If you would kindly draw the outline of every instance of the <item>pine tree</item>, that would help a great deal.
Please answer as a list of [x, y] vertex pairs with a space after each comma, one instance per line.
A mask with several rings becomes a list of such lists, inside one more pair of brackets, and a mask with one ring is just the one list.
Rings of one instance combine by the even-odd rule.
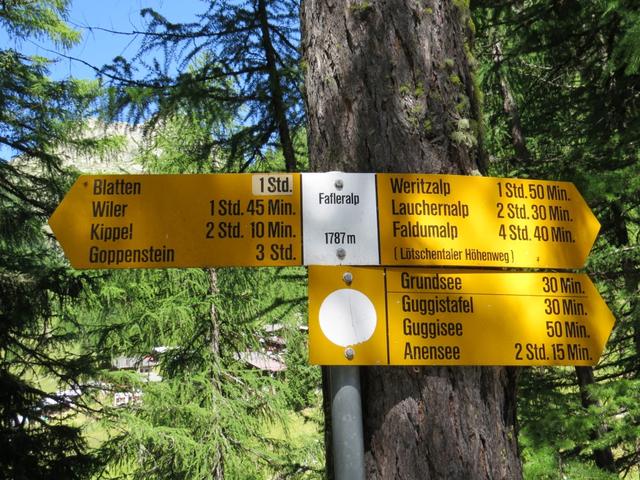
[[[78, 334], [76, 323], [66, 315], [68, 302], [80, 292], [81, 277], [69, 270], [43, 226], [73, 177], [62, 168], [59, 152], [62, 147], [81, 146], [82, 142], [74, 142], [72, 134], [81, 123], [81, 116], [91, 105], [96, 90], [91, 85], [72, 81], [54, 82], [47, 78], [47, 62], [44, 58], [24, 56], [15, 48], [6, 45], [0, 51], [0, 145], [2, 153], [16, 155], [19, 159], [0, 159], [0, 477], [15, 479], [87, 478], [98, 463], [89, 453], [80, 429], [72, 423], [75, 412], [86, 410], [92, 394], [84, 383], [92, 365], [91, 358], [74, 352], [71, 347]], [[15, 46], [29, 38], [47, 37], [62, 47], [70, 46], [79, 36], [63, 22], [67, 1], [40, 0], [32, 2], [3, 2], [0, 6], [0, 23]]]
[[[125, 407], [109, 408], [110, 396], [104, 398], [104, 427], [112, 436], [99, 450], [109, 460], [105, 474], [126, 473], [134, 478], [267, 478], [274, 473], [311, 476], [321, 470], [316, 459], [318, 449], [312, 444], [300, 444], [268, 433], [272, 430], [285, 429], [291, 417], [287, 402], [303, 408], [310, 395], [308, 385], [289, 385], [284, 373], [270, 375], [246, 364], [247, 352], [266, 353], [263, 343], [269, 336], [264, 329], [272, 324], [284, 324], [285, 330], [297, 329], [303, 316], [304, 292], [296, 269], [208, 269], [118, 271], [102, 275], [98, 285], [86, 290], [83, 301], [76, 312], [87, 332], [84, 350], [101, 352], [104, 369], [100, 378], [110, 392], [139, 392], [140, 400]], [[188, 109], [178, 111], [158, 125], [139, 159], [146, 169], [158, 173], [212, 172], [224, 157], [224, 149], [216, 150], [216, 156], [202, 157], [211, 142], [211, 128], [228, 120], [212, 107], [206, 117], [191, 115]], [[140, 359], [151, 354], [158, 347], [164, 347], [159, 368], [160, 382], [145, 382], [144, 377], [111, 370], [112, 359], [121, 356]]]
[[[199, 22], [188, 24], [175, 24], [150, 8], [140, 12], [149, 22], [140, 53], [132, 61], [119, 57], [114, 63], [102, 69], [102, 76], [114, 86], [111, 102], [112, 114], [126, 113], [132, 119], [144, 119], [150, 126], [186, 107], [195, 113], [201, 111], [201, 99], [207, 99], [206, 106], [233, 115], [235, 121], [216, 131], [211, 148], [224, 148], [227, 153], [227, 171], [243, 171], [265, 160], [265, 152], [277, 147], [281, 150], [287, 172], [299, 169], [295, 140], [303, 119], [299, 80], [298, 29], [297, 2], [289, 0], [252, 0], [237, 2], [211, 2], [205, 12], [199, 15]], [[170, 68], [176, 68], [179, 72], [173, 76]]]
[[[525, 471], [535, 469], [533, 476], [569, 472], [572, 468], [592, 470], [588, 475], [607, 475], [606, 471], [626, 472], [637, 460], [637, 411], [638, 331], [637, 289], [640, 281], [636, 234], [640, 217], [636, 200], [640, 194], [637, 136], [640, 131], [640, 105], [637, 100], [640, 83], [637, 66], [637, 7], [626, 1], [606, 2], [569, 2], [562, 5], [545, 2], [529, 2], [513, 5], [477, 2], [475, 12], [484, 75], [485, 111], [493, 128], [487, 130], [488, 148], [493, 158], [492, 173], [569, 180], [575, 182], [602, 223], [600, 238], [586, 267], [598, 283], [618, 321], [600, 364], [594, 369], [534, 369], [523, 372], [520, 405]], [[519, 117], [519, 137], [525, 141], [530, 155], [523, 162], [511, 125], [516, 109]], [[505, 83], [511, 87], [512, 113], [506, 109]], [[500, 59], [494, 54], [499, 46]]]

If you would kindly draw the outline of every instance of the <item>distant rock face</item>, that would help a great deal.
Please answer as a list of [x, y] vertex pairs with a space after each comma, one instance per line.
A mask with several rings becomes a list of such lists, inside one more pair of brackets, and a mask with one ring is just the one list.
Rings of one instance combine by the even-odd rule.
[[[104, 173], [128, 173], [132, 174], [143, 173], [143, 166], [137, 161], [142, 150], [149, 145], [149, 141], [144, 137], [143, 127], [120, 122], [107, 124], [91, 119], [87, 123], [85, 129], [79, 136], [80, 138], [93, 139], [110, 138], [114, 140], [113, 147], [102, 151], [89, 153], [81, 152], [65, 147], [61, 147], [57, 154], [62, 160], [64, 166], [73, 167], [83, 173], [91, 174]], [[27, 157], [19, 156], [11, 159], [10, 162], [17, 168], [33, 173], [40, 170], [40, 164]]]
[[143, 167], [136, 160], [146, 142], [143, 133], [142, 127], [119, 122], [106, 124], [93, 120], [89, 120], [83, 137], [94, 139], [109, 137], [114, 137], [119, 141], [119, 146], [97, 154], [88, 154], [66, 151], [61, 152], [65, 165], [74, 167], [84, 173], [143, 173]]

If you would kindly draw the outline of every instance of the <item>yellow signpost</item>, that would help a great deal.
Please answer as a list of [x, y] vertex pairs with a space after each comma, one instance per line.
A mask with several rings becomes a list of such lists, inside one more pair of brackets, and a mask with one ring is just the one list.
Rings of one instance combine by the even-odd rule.
[[[49, 221], [74, 268], [113, 268], [300, 265], [305, 264], [415, 265], [430, 266], [496, 266], [512, 268], [581, 268], [599, 231], [599, 224], [574, 186], [570, 183], [446, 175], [398, 174], [344, 174], [334, 172], [325, 174], [108, 175], [81, 176]], [[300, 192], [306, 178], [305, 196]]]
[[289, 266], [316, 263], [336, 266], [359, 258], [363, 264], [386, 265], [397, 268], [317, 267], [309, 268], [310, 356], [313, 363], [331, 365], [593, 365], [598, 361], [614, 319], [587, 276], [570, 273], [513, 273], [490, 271], [415, 269], [414, 265], [558, 268], [581, 268], [599, 229], [599, 224], [572, 183], [444, 175], [396, 174], [285, 174], [113, 175], [80, 176], [49, 221], [52, 229], [74, 268], [151, 268], [225, 266]]
[[[151, 268], [229, 266], [341, 265], [309, 267], [309, 356], [312, 364], [353, 366], [362, 365], [596, 365], [614, 324], [613, 316], [586, 275], [570, 273], [512, 273], [492, 271], [411, 268], [410, 265], [572, 269], [582, 267], [599, 230], [599, 224], [574, 186], [570, 183], [446, 175], [398, 174], [350, 174], [332, 172], [304, 174], [108, 175], [80, 176], [50, 219], [49, 224], [74, 268]], [[362, 439], [359, 377], [357, 368], [332, 368], [329, 376], [333, 415], [350, 419], [349, 423], [334, 422], [334, 439]], [[395, 268], [353, 266], [347, 264], [396, 266]], [[353, 451], [360, 459], [364, 453], [360, 444]]]
[[79, 177], [48, 222], [74, 268], [131, 268], [298, 265], [302, 262], [302, 239], [300, 222], [301, 204], [299, 175], [285, 174], [227, 174], [223, 175], [100, 175]]
[[563, 273], [521, 273], [469, 270], [442, 270], [418, 268], [317, 267], [309, 267], [309, 305], [310, 363], [327, 365], [593, 365], [597, 363], [614, 323], [613, 316], [589, 279], [585, 274]]
[[377, 180], [381, 265], [431, 265], [525, 267], [542, 268], [581, 268], [601, 227], [573, 183], [470, 176], [403, 174], [377, 174]]

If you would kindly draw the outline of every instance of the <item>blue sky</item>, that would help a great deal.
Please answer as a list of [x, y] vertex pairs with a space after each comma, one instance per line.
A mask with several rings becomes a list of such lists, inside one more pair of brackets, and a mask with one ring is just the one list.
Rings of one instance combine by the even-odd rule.
[[[116, 56], [131, 58], [137, 53], [140, 42], [140, 36], [118, 35], [96, 29], [97, 28], [127, 32], [144, 31], [144, 22], [139, 12], [144, 8], [153, 8], [174, 23], [197, 21], [197, 14], [204, 11], [208, 2], [201, 0], [71, 0], [67, 22], [75, 29], [81, 32], [82, 38], [78, 44], [69, 50], [62, 50], [43, 39], [23, 39], [18, 42], [11, 40], [4, 30], [0, 28], [0, 44], [2, 48], [11, 47], [29, 55], [38, 55], [57, 60], [49, 66], [50, 75], [53, 79], [61, 80], [71, 76], [84, 79], [95, 79], [95, 71], [81, 62], [57, 56], [55, 52], [60, 52], [69, 57], [77, 58], [99, 68], [108, 63]], [[4, 145], [0, 145], [0, 159], [10, 158], [16, 153]]]
[[[134, 57], [139, 45], [139, 37], [117, 35], [94, 29], [97, 27], [112, 30], [130, 32], [136, 30], [144, 30], [144, 24], [139, 11], [144, 8], [153, 8], [173, 22], [196, 21], [196, 14], [204, 10], [207, 2], [200, 0], [70, 0], [70, 11], [67, 21], [74, 28], [82, 33], [82, 39], [80, 43], [68, 51], [62, 52], [69, 56], [79, 58], [97, 67], [103, 66], [119, 55], [128, 58]], [[79, 62], [61, 58], [49, 68], [54, 79], [61, 79], [71, 76], [88, 79], [95, 76], [93, 70]], [[60, 50], [44, 40], [23, 40], [15, 47], [26, 54], [36, 54], [51, 58], [56, 57], [50, 50]], [[6, 45], [9, 40], [4, 32], [0, 32], [0, 42]]]

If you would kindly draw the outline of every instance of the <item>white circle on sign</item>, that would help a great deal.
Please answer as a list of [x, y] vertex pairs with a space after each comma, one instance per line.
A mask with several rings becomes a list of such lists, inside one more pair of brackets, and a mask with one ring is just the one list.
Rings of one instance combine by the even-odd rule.
[[333, 343], [344, 347], [361, 343], [370, 339], [376, 329], [377, 317], [374, 305], [366, 295], [354, 289], [341, 289], [333, 292], [325, 298], [320, 307], [319, 316], [320, 327], [325, 336]]

